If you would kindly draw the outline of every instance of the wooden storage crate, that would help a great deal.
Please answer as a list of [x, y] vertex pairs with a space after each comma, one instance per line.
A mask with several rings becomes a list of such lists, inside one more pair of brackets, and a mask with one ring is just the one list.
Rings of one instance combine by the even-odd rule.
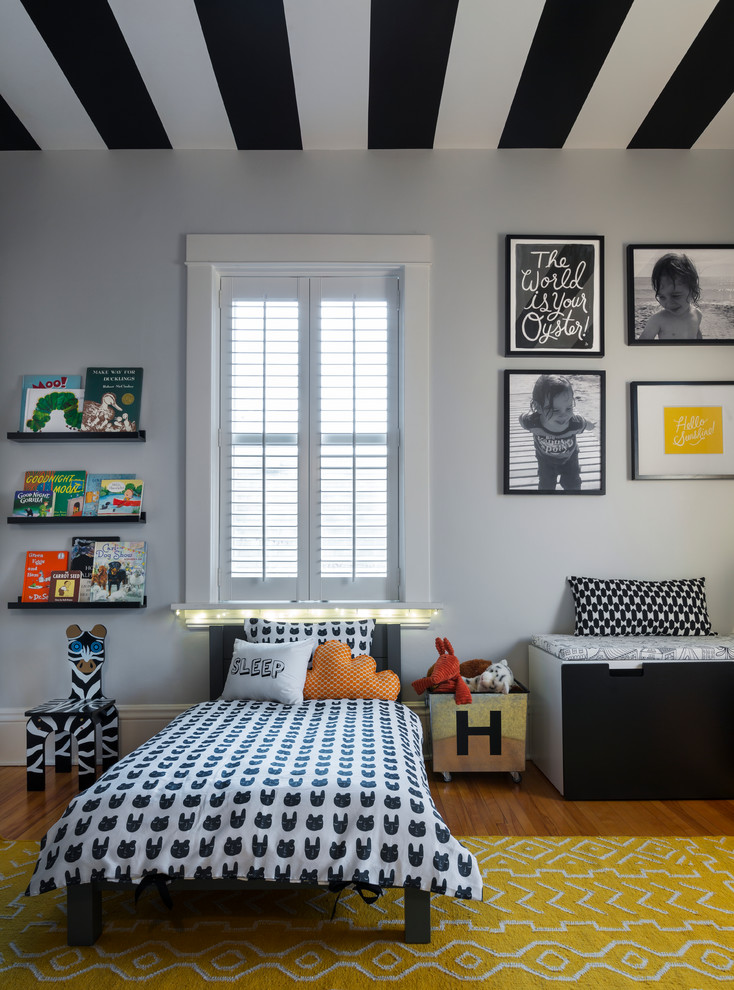
[[433, 769], [450, 781], [452, 771], [507, 771], [517, 782], [525, 768], [526, 756], [527, 706], [528, 690], [516, 681], [510, 694], [473, 694], [471, 705], [457, 705], [453, 694], [427, 693], [426, 699], [429, 715]]

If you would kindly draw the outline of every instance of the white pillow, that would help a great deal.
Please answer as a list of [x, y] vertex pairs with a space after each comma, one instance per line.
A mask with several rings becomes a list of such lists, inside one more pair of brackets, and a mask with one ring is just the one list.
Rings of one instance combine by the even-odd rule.
[[315, 645], [312, 639], [280, 644], [250, 643], [235, 638], [232, 660], [221, 697], [225, 700], [258, 700], [275, 701], [291, 705], [303, 702], [303, 689], [309, 660]]
[[317, 620], [305, 622], [292, 622], [285, 620], [269, 620], [258, 618], [245, 619], [243, 631], [244, 638], [249, 642], [273, 642], [277, 643], [290, 642], [315, 637], [313, 648], [327, 641], [335, 640], [346, 643], [349, 647], [353, 656], [370, 654], [375, 621], [371, 618], [360, 618], [341, 620]]

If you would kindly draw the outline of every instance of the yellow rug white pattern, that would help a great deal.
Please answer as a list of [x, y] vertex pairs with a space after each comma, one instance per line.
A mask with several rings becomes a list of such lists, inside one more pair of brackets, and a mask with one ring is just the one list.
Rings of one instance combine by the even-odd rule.
[[407, 945], [402, 940], [402, 901], [399, 892], [388, 892], [371, 908], [351, 892], [342, 894], [333, 922], [330, 918], [335, 895], [315, 889], [280, 892], [175, 895], [173, 911], [168, 911], [150, 890], [135, 907], [131, 891], [103, 894], [104, 931], [94, 947], [67, 947], [64, 891], [27, 899], [23, 893], [37, 853], [38, 843], [0, 841], [0, 981], [13, 990], [23, 990], [43, 984], [75, 990], [82, 987], [155, 986], [156, 990], [181, 990], [205, 984], [281, 989], [301, 982], [319, 990], [338, 990], [399, 983], [402, 990], [477, 987], [522, 990], [568, 985], [615, 990], [649, 983], [667, 990], [706, 990], [734, 983], [734, 838], [474, 837], [462, 840], [479, 859], [484, 877], [484, 904], [433, 897], [431, 945]]

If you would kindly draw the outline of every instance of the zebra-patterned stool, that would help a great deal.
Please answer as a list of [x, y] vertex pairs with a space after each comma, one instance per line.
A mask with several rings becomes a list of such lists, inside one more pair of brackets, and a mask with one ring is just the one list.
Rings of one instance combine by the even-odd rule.
[[119, 753], [118, 730], [118, 712], [114, 700], [103, 696], [101, 686], [101, 672], [105, 657], [105, 644], [106, 628], [99, 623], [87, 632], [75, 624], [67, 627], [68, 648], [67, 657], [72, 669], [72, 693], [68, 698], [51, 700], [26, 711], [27, 771], [27, 791], [45, 790], [45, 740], [49, 733], [55, 732], [55, 768], [57, 772], [71, 772], [72, 735], [77, 741], [79, 776], [79, 789], [84, 790], [95, 781], [97, 727], [101, 730], [102, 757], [103, 769], [107, 769], [118, 760]]
[[45, 740], [49, 733], [55, 733], [55, 772], [71, 772], [71, 737], [75, 737], [77, 742], [79, 790], [84, 790], [96, 780], [96, 750], [97, 726], [101, 728], [102, 760], [103, 769], [107, 769], [117, 761], [119, 753], [118, 732], [118, 711], [114, 699], [102, 698], [86, 701], [68, 698], [49, 701], [24, 712], [28, 719], [26, 732], [27, 748], [27, 791], [41, 791], [45, 789]]

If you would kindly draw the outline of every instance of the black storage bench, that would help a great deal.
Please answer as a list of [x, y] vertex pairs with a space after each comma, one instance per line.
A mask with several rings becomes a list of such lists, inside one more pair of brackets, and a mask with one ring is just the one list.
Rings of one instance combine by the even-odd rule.
[[734, 799], [734, 637], [584, 637], [545, 635], [532, 637], [529, 652], [529, 756], [566, 799]]

